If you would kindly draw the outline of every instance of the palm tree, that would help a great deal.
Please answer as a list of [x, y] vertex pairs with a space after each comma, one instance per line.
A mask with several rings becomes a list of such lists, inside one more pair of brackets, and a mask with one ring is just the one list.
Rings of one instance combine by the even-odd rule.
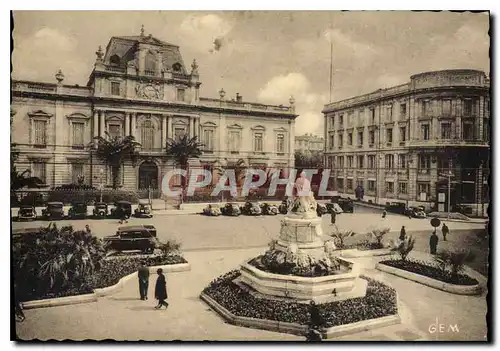
[[415, 239], [411, 236], [409, 236], [409, 237], [396, 246], [395, 244], [392, 249], [392, 250], [400, 255], [402, 261], [405, 261], [410, 252], [414, 249]]
[[[168, 139], [166, 145], [166, 154], [168, 157], [172, 157], [176, 164], [180, 166], [182, 170], [186, 170], [188, 165], [188, 160], [192, 158], [198, 158], [203, 154], [201, 149], [204, 145], [203, 143], [199, 142], [197, 136], [190, 138], [186, 135], [185, 135], [178, 140], [174, 139]], [[185, 187], [185, 179], [183, 176], [181, 179], [181, 185], [184, 190]]]
[[352, 231], [348, 230], [344, 231], [340, 231], [337, 229], [338, 230], [334, 233], [330, 234], [331, 237], [334, 238], [334, 242], [336, 247], [340, 249], [344, 249], [345, 247], [345, 239], [354, 235], [356, 234]]
[[138, 156], [138, 148], [141, 144], [135, 140], [135, 136], [115, 137], [111, 137], [108, 132], [105, 132], [105, 137], [99, 136], [95, 137], [93, 142], [89, 146], [95, 149], [96, 156], [105, 162], [111, 167], [112, 179], [112, 188], [117, 189], [119, 184], [119, 180], [121, 176], [121, 167], [124, 162], [128, 160], [135, 162]]
[[474, 254], [468, 250], [462, 250], [452, 251], [444, 250], [437, 253], [435, 259], [444, 273], [444, 271], [446, 266], [448, 266], [450, 270], [450, 274], [453, 281], [457, 282], [459, 273], [463, 271], [466, 263], [472, 262], [475, 258], [475, 254]]
[[14, 164], [11, 169], [11, 191], [16, 191], [25, 187], [30, 188], [36, 188], [40, 187], [44, 185], [43, 181], [39, 177], [30, 177], [30, 170], [26, 170], [22, 172], [18, 172]]
[[383, 243], [382, 243], [384, 236], [390, 232], [390, 228], [385, 228], [381, 229], [376, 229], [372, 230], [370, 234], [376, 239], [378, 248], [383, 248]]

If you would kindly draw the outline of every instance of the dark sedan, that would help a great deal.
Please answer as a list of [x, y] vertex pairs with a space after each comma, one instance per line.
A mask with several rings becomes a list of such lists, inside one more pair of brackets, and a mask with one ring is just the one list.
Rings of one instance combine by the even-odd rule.
[[18, 212], [17, 220], [21, 221], [22, 220], [36, 220], [37, 216], [37, 214], [34, 206], [28, 206], [24, 205], [22, 206], [21, 206]]
[[239, 216], [241, 213], [241, 211], [239, 207], [236, 203], [227, 203], [223, 208], [222, 206], [221, 211], [222, 215], [229, 216]]
[[49, 220], [54, 220], [63, 219], [64, 217], [64, 212], [63, 203], [61, 202], [49, 202], [46, 204], [46, 208], [42, 210], [42, 215], [44, 219]]
[[87, 216], [87, 204], [83, 202], [73, 202], [70, 209], [69, 208], [68, 215], [69, 219], [85, 219]]
[[262, 210], [260, 204], [257, 202], [246, 202], [242, 208], [241, 207], [241, 212], [242, 214], [255, 216], [260, 215], [262, 214]]
[[280, 212], [279, 211], [278, 207], [272, 204], [266, 203], [264, 203], [259, 206], [261, 206], [262, 214], [265, 215], [276, 215]]
[[[119, 228], [116, 234], [114, 235], [103, 238], [103, 240], [107, 250], [112, 251], [140, 251], [143, 253], [153, 253], [154, 249], [159, 246], [159, 242], [156, 238], [156, 229], [152, 230], [144, 226], [128, 226]], [[153, 226], [148, 226], [153, 228]]]

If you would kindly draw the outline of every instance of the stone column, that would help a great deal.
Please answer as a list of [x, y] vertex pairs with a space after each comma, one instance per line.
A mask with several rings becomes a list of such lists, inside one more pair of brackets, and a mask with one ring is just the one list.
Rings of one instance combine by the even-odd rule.
[[167, 132], [167, 122], [168, 116], [166, 115], [162, 115], [162, 128], [161, 132], [162, 134], [161, 141], [162, 145], [161, 148], [164, 152], [166, 150]]
[[125, 136], [129, 136], [130, 134], [130, 114], [132, 113], [126, 112], [125, 115]]
[[130, 134], [136, 138], [137, 138], [136, 131], [136, 122], [137, 116], [135, 112], [131, 113], [131, 129]]
[[99, 136], [99, 112], [98, 110], [94, 110], [93, 123], [93, 137], [95, 137]]
[[105, 111], [99, 111], [100, 125], [100, 133], [99, 131], [101, 137], [105, 137]]
[[171, 115], [167, 115], [166, 118], [167, 122], [166, 126], [166, 139], [173, 138], [172, 131], [171, 132], [172, 126], [172, 117]]

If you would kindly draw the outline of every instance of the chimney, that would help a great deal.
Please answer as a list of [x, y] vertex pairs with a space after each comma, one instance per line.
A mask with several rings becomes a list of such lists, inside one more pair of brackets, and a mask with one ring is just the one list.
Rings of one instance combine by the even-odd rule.
[[242, 96], [239, 95], [239, 93], [236, 93], [236, 102], [241, 103], [242, 101]]

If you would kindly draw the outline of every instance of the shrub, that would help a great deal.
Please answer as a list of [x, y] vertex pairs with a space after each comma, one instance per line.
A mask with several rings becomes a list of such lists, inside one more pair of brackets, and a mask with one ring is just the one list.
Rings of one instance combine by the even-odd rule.
[[[49, 192], [48, 197], [48, 201], [55, 201], [62, 202], [65, 204], [70, 204], [74, 201], [81, 201], [88, 204], [100, 201], [101, 195], [101, 191], [97, 190], [66, 189], [57, 189]], [[111, 190], [107, 189], [102, 191], [102, 200], [106, 203], [113, 203], [117, 201], [128, 201], [132, 203], [138, 203], [139, 198], [136, 192], [123, 190]]]
[[353, 231], [348, 231], [350, 230], [345, 231], [341, 231], [338, 230], [334, 233], [329, 235], [334, 238], [336, 247], [339, 249], [345, 249], [345, 243], [344, 243], [346, 238], [356, 235]]
[[468, 250], [461, 250], [455, 251], [443, 250], [438, 252], [435, 259], [444, 275], [446, 268], [448, 268], [450, 273], [451, 279], [454, 281], [458, 281], [459, 273], [463, 272], [466, 263], [472, 262], [475, 258], [474, 254]]
[[415, 241], [412, 236], [408, 236], [405, 240], [400, 242], [399, 245], [396, 246], [392, 248], [392, 251], [394, 251], [400, 255], [402, 261], [406, 260], [407, 257], [414, 247]]
[[377, 243], [376, 248], [380, 248], [379, 249], [384, 247], [382, 242], [385, 235], [389, 233], [390, 232], [390, 228], [386, 227], [388, 228], [379, 229], [375, 229], [370, 232], [374, 239], [375, 237], [376, 243]]

